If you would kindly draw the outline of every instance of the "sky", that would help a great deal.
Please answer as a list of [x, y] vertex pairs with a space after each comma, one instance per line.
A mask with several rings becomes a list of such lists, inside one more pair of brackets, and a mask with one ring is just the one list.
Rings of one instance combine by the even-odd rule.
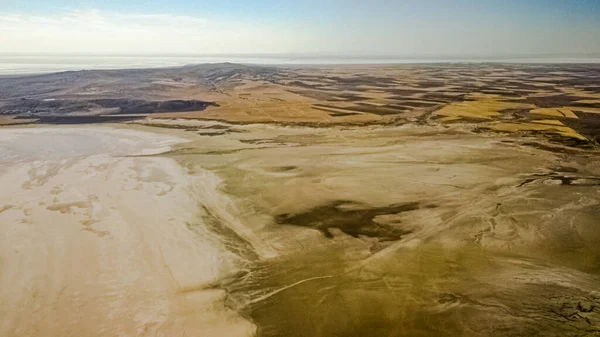
[[348, 56], [442, 57], [488, 57], [549, 55], [574, 56], [600, 54], [600, 0], [322, 0], [167, 0], [0, 0], [0, 53], [75, 53], [135, 55], [174, 54], [212, 55], [217, 54], [282, 54]]

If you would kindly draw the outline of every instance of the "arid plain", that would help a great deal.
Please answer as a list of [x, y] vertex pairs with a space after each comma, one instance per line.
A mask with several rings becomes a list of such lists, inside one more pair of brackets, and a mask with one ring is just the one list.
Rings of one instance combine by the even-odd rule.
[[164, 69], [71, 72], [0, 79], [0, 225], [0, 336], [597, 336], [600, 332], [600, 181], [600, 65], [451, 64], [352, 66], [266, 67], [220, 64]]

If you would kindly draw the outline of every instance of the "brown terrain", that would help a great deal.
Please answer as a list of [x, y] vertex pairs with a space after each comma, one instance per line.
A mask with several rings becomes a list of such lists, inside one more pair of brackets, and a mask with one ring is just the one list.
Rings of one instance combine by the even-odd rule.
[[600, 65], [463, 64], [273, 67], [220, 64], [146, 70], [85, 71], [0, 79], [0, 161], [0, 335], [5, 336], [437, 336], [600, 336], [600, 160]]
[[[153, 70], [127, 70], [71, 72], [0, 80], [0, 114], [30, 122], [32, 118], [51, 123], [72, 123], [125, 120], [150, 114], [157, 118], [215, 119], [233, 123], [275, 123], [317, 126], [336, 125], [356, 125], [449, 124], [456, 123], [471, 124], [475, 132], [542, 134], [573, 145], [586, 147], [597, 143], [600, 107], [599, 65], [505, 65], [483, 64], [344, 66], [282, 68], [228, 64], [217, 64]], [[21, 123], [4, 118], [2, 124]]]

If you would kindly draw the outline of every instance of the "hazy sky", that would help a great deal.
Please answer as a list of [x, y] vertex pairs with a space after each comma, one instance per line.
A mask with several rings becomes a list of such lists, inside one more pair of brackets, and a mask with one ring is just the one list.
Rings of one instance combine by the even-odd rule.
[[353, 55], [432, 56], [493, 56], [549, 54], [580, 55], [586, 53], [600, 53], [600, 0], [314, 0], [108, 0], [0, 0], [0, 53], [88, 53], [151, 54], [179, 53], [202, 54], [237, 53], [287, 53]]

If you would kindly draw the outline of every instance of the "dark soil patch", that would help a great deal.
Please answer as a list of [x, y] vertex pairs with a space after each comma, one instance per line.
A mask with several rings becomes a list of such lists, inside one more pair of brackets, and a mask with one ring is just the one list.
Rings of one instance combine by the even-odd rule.
[[552, 108], [568, 106], [587, 107], [595, 108], [600, 106], [600, 104], [594, 103], [578, 103], [575, 101], [587, 99], [584, 97], [575, 96], [564, 94], [549, 96], [537, 97], [528, 97], [527, 101], [534, 104], [539, 107], [546, 108]]
[[298, 167], [296, 166], [278, 166], [280, 167], [275, 167], [270, 170], [273, 172], [287, 172], [292, 171], [298, 169]]
[[356, 115], [360, 115], [360, 113], [349, 112], [345, 113], [340, 112], [338, 113], [330, 113], [330, 116], [335, 117], [343, 117]]
[[366, 98], [358, 95], [350, 94], [340, 94], [342, 95], [337, 95], [337, 97], [342, 98], [344, 102], [345, 101], [355, 102], [356, 101], [364, 101], [365, 99]]
[[446, 86], [444, 81], [421, 81], [420, 83], [419, 81], [416, 85], [421, 88], [438, 88]]
[[427, 91], [415, 89], [386, 89], [385, 91], [391, 94], [392, 94], [396, 95], [401, 97], [399, 98], [403, 98], [403, 96], [411, 96], [415, 94], [426, 93]]
[[522, 96], [512, 91], [494, 90], [481, 90], [480, 93], [487, 94], [499, 95], [505, 97], [518, 97]]
[[198, 132], [197, 134], [201, 136], [219, 136], [227, 134], [227, 132]]
[[38, 117], [38, 123], [47, 124], [86, 124], [107, 123], [111, 123], [131, 121], [140, 119], [144, 117], [118, 116], [111, 115], [113, 116], [44, 116]]
[[307, 211], [295, 214], [283, 214], [276, 217], [277, 223], [313, 228], [319, 230], [327, 237], [332, 238], [329, 228], [338, 228], [343, 232], [354, 237], [364, 236], [377, 238], [387, 240], [398, 240], [404, 235], [410, 233], [403, 229], [380, 224], [374, 221], [375, 217], [388, 214], [396, 214], [416, 210], [421, 208], [421, 204], [417, 202], [391, 205], [386, 207], [364, 208], [351, 201], [335, 201], [335, 202], [314, 208]]
[[117, 99], [72, 100], [52, 100], [52, 101], [32, 99], [23, 99], [4, 106], [0, 108], [0, 114], [22, 114], [45, 115], [82, 114], [105, 114], [109, 113], [120, 114], [147, 114], [163, 112], [178, 112], [201, 111], [205, 109], [209, 106], [217, 106], [217, 103], [194, 100], [180, 100], [154, 101], [126, 99], [119, 98]]
[[443, 102], [428, 102], [418, 101], [404, 100], [400, 100], [391, 106], [398, 107], [396, 106], [409, 107], [431, 107], [443, 104]]
[[574, 119], [568, 118], [562, 119], [562, 122], [566, 125], [574, 129], [581, 134], [592, 140], [598, 144], [600, 144], [600, 114], [596, 113], [592, 113], [577, 111], [573, 112], [578, 116], [578, 119]]
[[422, 96], [425, 99], [437, 100], [441, 101], [445, 103], [454, 102], [463, 100], [465, 95], [464, 94], [460, 95], [448, 95], [441, 93], [428, 93]]
[[548, 144], [544, 144], [539, 142], [523, 142], [522, 144], [523, 146], [527, 146], [541, 150], [556, 153], [558, 153], [570, 155], [576, 155], [580, 154], [585, 150], [574, 149], [557, 145], [557, 146], [552, 145]]
[[536, 174], [520, 183], [517, 187], [521, 187], [535, 182], [550, 181], [557, 181], [560, 185], [573, 186], [600, 186], [600, 177], [590, 176], [591, 177], [586, 177], [571, 175], [567, 175], [562, 172], [551, 172], [553, 173], [541, 174]]

